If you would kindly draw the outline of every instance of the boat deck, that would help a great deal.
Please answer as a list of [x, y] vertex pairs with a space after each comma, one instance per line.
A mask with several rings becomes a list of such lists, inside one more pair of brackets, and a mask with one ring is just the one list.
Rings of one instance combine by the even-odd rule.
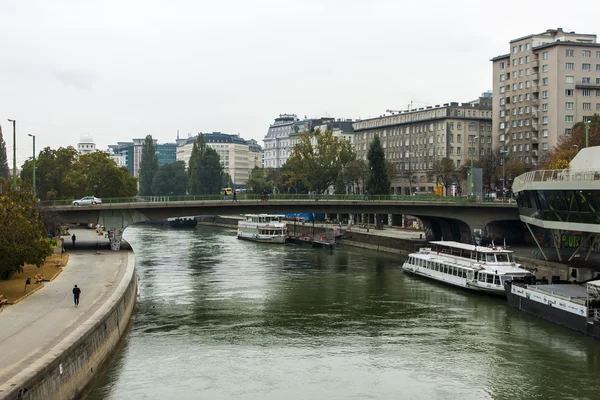
[[536, 290], [540, 292], [552, 295], [556, 295], [572, 299], [586, 299], [587, 295], [586, 288], [575, 284], [549, 284], [545, 285], [529, 285], [528, 288]]

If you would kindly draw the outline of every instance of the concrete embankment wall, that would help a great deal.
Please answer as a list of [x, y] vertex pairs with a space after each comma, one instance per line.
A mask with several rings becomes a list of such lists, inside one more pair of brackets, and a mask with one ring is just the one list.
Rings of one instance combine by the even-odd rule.
[[99, 368], [111, 353], [125, 332], [134, 310], [137, 296], [137, 282], [134, 253], [129, 252], [126, 270], [120, 283], [107, 301], [86, 321], [50, 351], [0, 387], [0, 399], [15, 400], [44, 400], [53, 399], [60, 400], [76, 398], [95, 375]]

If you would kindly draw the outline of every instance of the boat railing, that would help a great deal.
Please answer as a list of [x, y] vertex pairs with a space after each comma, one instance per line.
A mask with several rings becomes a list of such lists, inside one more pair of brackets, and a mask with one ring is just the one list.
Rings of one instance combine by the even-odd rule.
[[515, 184], [519, 184], [522, 185], [533, 182], [550, 182], [557, 181], [561, 182], [584, 181], [589, 181], [600, 180], [600, 170], [578, 170], [561, 169], [557, 170], [539, 170], [527, 172], [515, 178]]

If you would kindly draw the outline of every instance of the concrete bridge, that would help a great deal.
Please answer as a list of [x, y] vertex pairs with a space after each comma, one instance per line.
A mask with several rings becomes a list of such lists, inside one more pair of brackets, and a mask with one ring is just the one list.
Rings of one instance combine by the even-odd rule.
[[56, 214], [60, 221], [66, 223], [88, 223], [99, 224], [119, 232], [114, 241], [119, 241], [123, 230], [129, 225], [146, 220], [188, 216], [213, 215], [234, 215], [258, 213], [325, 213], [331, 215], [351, 215], [354, 222], [385, 220], [391, 219], [392, 225], [400, 225], [402, 215], [411, 215], [422, 220], [427, 240], [453, 240], [472, 243], [473, 232], [477, 229], [483, 232], [505, 232], [519, 230], [520, 222], [517, 206], [513, 203], [497, 202], [477, 202], [467, 201], [463, 198], [434, 198], [424, 199], [412, 197], [378, 196], [365, 201], [361, 196], [272, 196], [268, 203], [256, 198], [245, 198], [235, 202], [218, 198], [214, 196], [203, 197], [168, 198], [106, 199], [102, 205], [84, 206], [61, 205], [54, 203], [45, 203], [47, 210]]

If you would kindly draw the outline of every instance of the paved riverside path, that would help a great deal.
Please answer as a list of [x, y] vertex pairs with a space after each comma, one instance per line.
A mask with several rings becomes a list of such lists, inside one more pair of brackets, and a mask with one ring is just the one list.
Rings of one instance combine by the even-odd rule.
[[[68, 264], [54, 281], [44, 283], [44, 287], [15, 305], [5, 306], [0, 315], [0, 386], [36, 360], [44, 356], [58, 343], [92, 315], [109, 297], [117, 287], [125, 271], [130, 251], [121, 251], [115, 252], [105, 248], [96, 252], [96, 242], [107, 243], [107, 239], [103, 239], [92, 230], [77, 229], [70, 232], [77, 235], [76, 248], [72, 249], [71, 239], [65, 236], [65, 246], [70, 257]], [[82, 290], [79, 307], [74, 306], [72, 288], [76, 283]]]

